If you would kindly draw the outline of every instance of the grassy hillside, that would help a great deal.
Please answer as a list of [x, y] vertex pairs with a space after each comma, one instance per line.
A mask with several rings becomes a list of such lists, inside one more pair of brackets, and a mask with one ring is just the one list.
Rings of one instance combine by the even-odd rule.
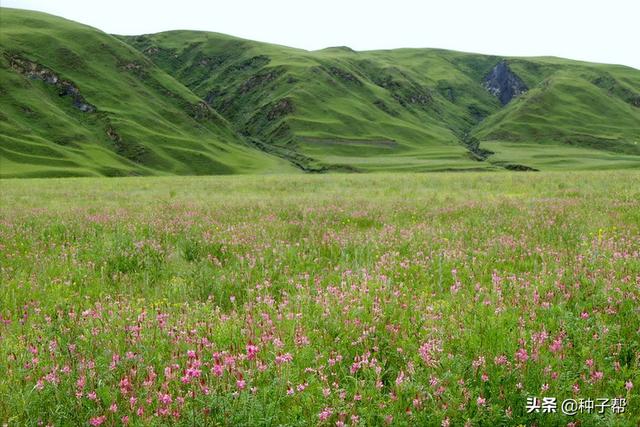
[[[0, 176], [128, 175], [133, 174], [209, 174], [293, 169], [286, 162], [253, 149], [240, 139], [227, 122], [183, 85], [165, 73], [137, 51], [115, 38], [92, 28], [45, 14], [3, 8], [1, 12], [0, 41]], [[81, 111], [83, 105], [91, 111]]]
[[[186, 31], [174, 31], [159, 34], [124, 38], [162, 68], [206, 100], [243, 133], [267, 145], [275, 152], [285, 152], [304, 157], [312, 167], [336, 165], [359, 170], [420, 170], [446, 168], [471, 168], [488, 169], [518, 164], [543, 169], [625, 167], [640, 167], [640, 71], [626, 67], [593, 64], [554, 58], [507, 58], [509, 66], [531, 90], [504, 106], [483, 87], [483, 80], [503, 58], [433, 49], [402, 49], [383, 51], [355, 52], [345, 46], [312, 52], [245, 40], [214, 33]], [[531, 144], [555, 158], [559, 162], [531, 161]], [[521, 150], [513, 149], [515, 143], [523, 144]]]
[[[126, 175], [131, 174], [200, 174], [305, 171], [387, 171], [640, 168], [640, 71], [626, 67], [586, 63], [555, 58], [507, 58], [434, 49], [405, 49], [359, 52], [341, 46], [312, 52], [206, 32], [176, 31], [133, 37], [110, 36], [95, 29], [45, 14], [2, 8], [0, 45], [0, 176]], [[512, 79], [528, 90], [504, 105], [486, 81], [503, 60]]]
[[[497, 58], [435, 51], [400, 51], [356, 54], [347, 48], [335, 48], [312, 52], [248, 41], [213, 33], [178, 31], [147, 36], [131, 37], [126, 40], [204, 99], [236, 126], [239, 131], [274, 151], [294, 158], [310, 168], [333, 167], [362, 170], [386, 169], [421, 170], [436, 168], [482, 168], [486, 166], [475, 161], [460, 140], [465, 131], [474, 125], [479, 117], [498, 110], [499, 103], [472, 79], [475, 75], [449, 67], [450, 57], [479, 63], [478, 76], [489, 70]], [[446, 97], [456, 97], [456, 104]]]
[[[487, 119], [475, 130], [474, 135], [484, 141], [489, 141], [482, 146], [499, 153], [491, 159], [496, 163], [497, 158], [514, 156], [514, 149], [520, 152], [519, 157], [527, 160], [527, 164], [544, 169], [553, 165], [542, 160], [543, 156], [552, 158], [559, 167], [573, 168], [583, 161], [582, 167], [638, 167], [637, 158], [640, 152], [640, 72], [627, 67], [593, 64], [584, 64], [556, 59], [536, 59], [535, 62], [520, 60], [512, 62], [513, 69], [531, 81], [532, 90], [513, 101], [502, 110]], [[524, 147], [533, 142], [537, 144], [532, 150]], [[539, 158], [531, 158], [533, 151], [539, 151]], [[530, 74], [531, 69], [537, 71]]]

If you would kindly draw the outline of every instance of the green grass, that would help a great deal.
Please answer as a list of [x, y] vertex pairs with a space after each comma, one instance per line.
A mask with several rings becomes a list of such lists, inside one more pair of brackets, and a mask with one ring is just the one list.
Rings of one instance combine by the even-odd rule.
[[[636, 426], [640, 420], [640, 317], [638, 312], [640, 269], [640, 173], [632, 171], [529, 173], [354, 174], [261, 176], [19, 179], [0, 180], [0, 424], [17, 425], [119, 425], [126, 416], [131, 425], [368, 425], [527, 425]], [[623, 414], [528, 414], [524, 406], [530, 396], [572, 399], [625, 398], [628, 404]]]
[[614, 152], [603, 151], [590, 148], [567, 144], [491, 141], [487, 141], [482, 143], [482, 147], [496, 153], [487, 160], [496, 166], [512, 164], [516, 158], [518, 163], [535, 169], [551, 171], [576, 170], [637, 169], [640, 165], [640, 159]]
[[[497, 170], [507, 164], [546, 169], [546, 162], [532, 162], [527, 147], [548, 151], [546, 156], [557, 156], [559, 166], [567, 170], [588, 163], [595, 168], [624, 168], [640, 166], [640, 71], [628, 67], [588, 63], [557, 58], [506, 58], [510, 67], [531, 89], [504, 107], [481, 85], [486, 75], [503, 57], [432, 49], [404, 49], [358, 52], [345, 48], [330, 48], [312, 52], [206, 32], [174, 31], [142, 36], [111, 36], [93, 28], [41, 13], [2, 8], [0, 35], [0, 142], [0, 177], [152, 175], [190, 175], [311, 171], [362, 171]], [[70, 97], [59, 97], [55, 87], [20, 74], [11, 64], [17, 58], [37, 64], [74, 83], [86, 101], [98, 108], [95, 113], [84, 113], [75, 108]], [[493, 157], [478, 161], [492, 141], [505, 141]], [[309, 143], [310, 139], [346, 142], [329, 144]], [[394, 142], [383, 148], [373, 142], [382, 140]], [[513, 150], [513, 143], [522, 144], [523, 150]]]

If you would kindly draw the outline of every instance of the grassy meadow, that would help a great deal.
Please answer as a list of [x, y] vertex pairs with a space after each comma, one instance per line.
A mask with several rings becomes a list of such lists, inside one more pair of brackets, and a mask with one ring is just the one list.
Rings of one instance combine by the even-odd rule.
[[[287, 425], [364, 426], [368, 425], [479, 426], [517, 425], [636, 426], [640, 421], [640, 172], [315, 175], [0, 180], [0, 425]], [[563, 414], [559, 406], [563, 399], [626, 399], [625, 412]], [[556, 413], [526, 413], [527, 397], [557, 397]]]

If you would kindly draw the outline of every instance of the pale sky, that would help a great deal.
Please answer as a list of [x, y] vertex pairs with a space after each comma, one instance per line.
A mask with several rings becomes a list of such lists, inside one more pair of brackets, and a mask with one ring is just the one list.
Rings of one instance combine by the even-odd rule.
[[312, 50], [333, 46], [348, 46], [356, 50], [365, 50], [407, 47], [430, 47], [509, 56], [530, 56], [547, 55], [598, 62], [621, 64], [640, 69], [640, 0], [444, 0], [440, 1], [418, 0], [324, 0], [320, 1], [286, 0], [139, 1], [133, 0], [85, 1], [65, 0], [1, 0], [1, 6], [40, 10], [96, 27], [108, 33], [133, 35], [179, 29], [215, 31], [245, 38]]

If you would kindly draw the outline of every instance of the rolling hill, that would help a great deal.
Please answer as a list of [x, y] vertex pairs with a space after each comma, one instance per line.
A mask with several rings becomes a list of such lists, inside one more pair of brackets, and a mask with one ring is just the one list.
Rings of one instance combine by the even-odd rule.
[[257, 173], [293, 171], [345, 171], [522, 170], [640, 168], [640, 71], [628, 67], [587, 63], [556, 58], [507, 58], [434, 49], [404, 49], [358, 52], [342, 46], [312, 52], [206, 32], [174, 31], [142, 36], [112, 36], [83, 25], [41, 13], [2, 8], [0, 36], [0, 176]]
[[120, 40], [89, 27], [40, 13], [2, 8], [0, 31], [0, 174], [5, 177], [179, 174], [203, 174], [274, 171], [293, 169], [287, 162], [256, 150], [239, 137], [229, 123], [183, 85], [157, 67], [144, 56]]

